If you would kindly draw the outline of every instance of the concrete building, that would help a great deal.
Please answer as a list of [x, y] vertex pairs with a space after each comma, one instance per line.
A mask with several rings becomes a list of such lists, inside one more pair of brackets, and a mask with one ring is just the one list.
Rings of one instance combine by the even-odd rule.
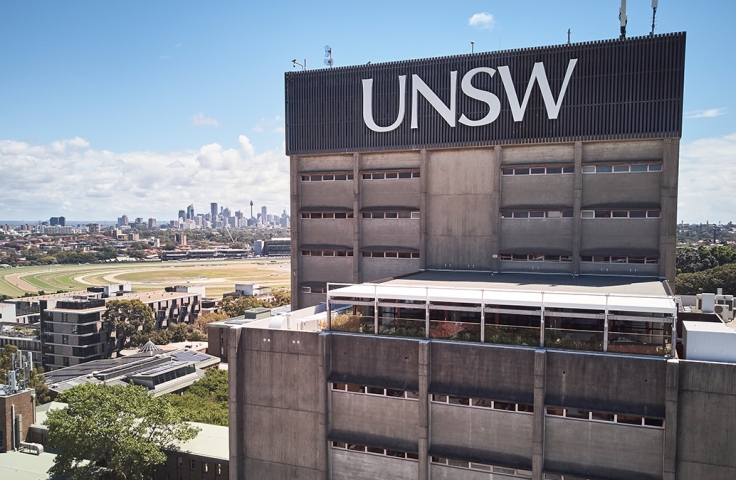
[[[297, 308], [324, 301], [325, 282], [366, 282], [427, 269], [640, 276], [666, 279], [673, 287], [679, 147], [681, 131], [685, 33], [402, 62], [401, 67], [391, 64], [286, 73], [286, 150], [291, 159], [292, 239], [292, 304]], [[663, 88], [648, 89], [650, 80]], [[329, 80], [333, 86], [329, 91], [321, 87]], [[625, 62], [635, 55], [641, 62]]]
[[7, 322], [14, 323], [17, 321], [16, 312], [16, 307], [15, 303], [0, 303], [0, 322], [6, 323]]

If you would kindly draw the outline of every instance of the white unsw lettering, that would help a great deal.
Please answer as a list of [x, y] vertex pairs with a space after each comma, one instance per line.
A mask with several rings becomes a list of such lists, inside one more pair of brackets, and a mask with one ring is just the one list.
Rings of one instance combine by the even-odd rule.
[[[539, 62], [534, 65], [531, 77], [526, 89], [523, 100], [520, 105], [508, 65], [497, 68], [505, 89], [514, 121], [522, 122], [534, 84], [538, 83], [549, 119], [557, 119], [571, 77], [578, 59], [570, 59], [560, 91], [556, 102], [551, 92], [543, 63]], [[411, 129], [418, 129], [418, 97], [420, 93], [451, 127], [456, 127], [456, 101], [457, 71], [450, 71], [450, 106], [445, 105], [417, 74], [412, 74], [412, 108]], [[478, 120], [471, 120], [462, 113], [459, 120], [461, 124], [474, 127], [491, 124], [499, 117], [501, 108], [499, 98], [493, 93], [472, 86], [472, 78], [479, 73], [486, 73], [493, 77], [496, 70], [486, 67], [480, 67], [468, 71], [463, 77], [461, 84], [461, 91], [469, 97], [487, 103], [489, 110], [485, 117]], [[391, 125], [383, 127], [375, 123], [372, 110], [372, 93], [373, 79], [363, 79], [363, 119], [368, 128], [376, 132], [388, 132], [396, 129], [402, 124], [405, 115], [406, 87], [406, 76], [402, 74], [399, 78], [399, 110], [396, 121]]]

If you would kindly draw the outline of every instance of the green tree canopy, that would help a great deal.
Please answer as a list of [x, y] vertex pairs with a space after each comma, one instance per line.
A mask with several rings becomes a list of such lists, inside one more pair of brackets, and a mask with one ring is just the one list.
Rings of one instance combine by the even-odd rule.
[[715, 293], [718, 288], [723, 288], [723, 293], [729, 295], [736, 295], [736, 263], [732, 263], [717, 267], [708, 270], [692, 273], [683, 273], [676, 276], [676, 294], [683, 295], [694, 295], [700, 293]]
[[205, 373], [205, 377], [191, 385], [182, 395], [169, 394], [172, 405], [179, 410], [185, 420], [190, 421], [224, 426], [228, 426], [228, 371], [209, 368]]
[[[46, 384], [46, 382], [42, 367], [36, 368], [35, 366], [31, 371], [27, 383], [27, 387], [35, 389], [37, 399], [39, 403], [46, 403], [50, 401], [49, 390]], [[13, 345], [6, 345], [0, 352], [0, 378], [4, 378], [8, 371], [11, 367], [12, 355], [18, 352], [18, 347]]]
[[275, 308], [281, 306], [288, 305], [291, 300], [291, 294], [289, 289], [281, 288], [274, 288], [270, 293], [273, 298], [272, 300], [268, 300], [250, 296], [230, 297], [224, 297], [221, 303], [221, 308], [230, 318], [242, 315], [247, 310], [260, 307], [265, 308]]
[[49, 444], [59, 450], [49, 473], [66, 478], [85, 480], [108, 478], [140, 480], [153, 478], [154, 467], [165, 462], [166, 456], [163, 450], [173, 448], [176, 442], [186, 441], [195, 437], [199, 430], [184, 423], [178, 409], [174, 408], [165, 397], [152, 398], [144, 387], [131, 385], [127, 386], [114, 386], [86, 383], [63, 393], [59, 398], [68, 404], [67, 408], [50, 411], [45, 422], [49, 430]]
[[119, 351], [124, 348], [131, 346], [138, 346], [144, 344], [155, 329], [155, 320], [153, 312], [151, 308], [139, 300], [112, 300], [106, 303], [107, 309], [103, 318], [107, 327], [112, 329], [116, 335], [116, 341], [115, 350]]

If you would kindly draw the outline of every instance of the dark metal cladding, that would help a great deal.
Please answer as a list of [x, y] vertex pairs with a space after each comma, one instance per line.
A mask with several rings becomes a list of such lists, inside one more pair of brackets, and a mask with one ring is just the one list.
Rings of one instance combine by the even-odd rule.
[[[684, 32], [656, 36], [504, 51], [380, 64], [285, 73], [286, 110], [286, 149], [288, 155], [431, 148], [643, 138], [681, 137], [686, 36]], [[572, 74], [557, 120], [550, 120], [537, 83], [532, 91], [523, 121], [514, 122], [500, 74], [474, 76], [474, 87], [493, 92], [501, 102], [501, 113], [493, 123], [479, 127], [470, 127], [459, 123], [453, 128], [419, 95], [418, 129], [411, 129], [411, 77], [416, 73], [448, 106], [450, 97], [450, 71], [457, 71], [457, 120], [463, 114], [473, 121], [482, 118], [489, 112], [486, 104], [465, 95], [461, 90], [461, 79], [472, 68], [509, 66], [519, 101], [523, 100], [535, 62], [543, 62], [553, 97], [557, 101], [570, 58], [579, 60]], [[373, 113], [376, 124], [383, 126], [392, 125], [397, 118], [399, 106], [399, 75], [406, 75], [406, 107], [403, 123], [395, 130], [383, 133], [374, 132], [364, 125], [362, 79], [373, 78]]]

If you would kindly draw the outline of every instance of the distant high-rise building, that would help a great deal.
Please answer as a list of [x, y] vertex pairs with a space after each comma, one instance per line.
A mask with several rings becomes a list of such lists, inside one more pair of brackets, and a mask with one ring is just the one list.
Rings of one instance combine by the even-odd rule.
[[214, 202], [212, 203], [211, 204], [211, 209], [210, 211], [211, 215], [210, 220], [214, 222], [215, 221], [218, 214], [218, 204]]
[[59, 218], [58, 216], [58, 225], [61, 226], [66, 226], [66, 220], [64, 216], [60, 216]]
[[149, 218], [148, 221], [148, 228], [151, 229], [155, 229], [157, 225], [156, 224], [156, 219], [154, 218]]
[[193, 220], [195, 216], [193, 204], [190, 204], [187, 208], [187, 210], [186, 215], [187, 213], [186, 219]]
[[51, 217], [49, 221], [49, 225], [51, 226], [55, 226], [59, 225], [59, 218], [57, 217]]
[[182, 221], [186, 219], [186, 214], [185, 210], [179, 210], [178, 215], [178, 219], [180, 219]]
[[130, 223], [129, 222], [127, 215], [124, 215], [118, 218], [117, 226], [119, 227], [126, 226]]
[[226, 218], [226, 219], [232, 216], [232, 213], [230, 208], [229, 207], [225, 207], [222, 212], [222, 216]]
[[263, 219], [263, 223], [265, 223], [267, 220], [267, 207], [262, 205], [261, 212], [262, 210], [261, 217]]

